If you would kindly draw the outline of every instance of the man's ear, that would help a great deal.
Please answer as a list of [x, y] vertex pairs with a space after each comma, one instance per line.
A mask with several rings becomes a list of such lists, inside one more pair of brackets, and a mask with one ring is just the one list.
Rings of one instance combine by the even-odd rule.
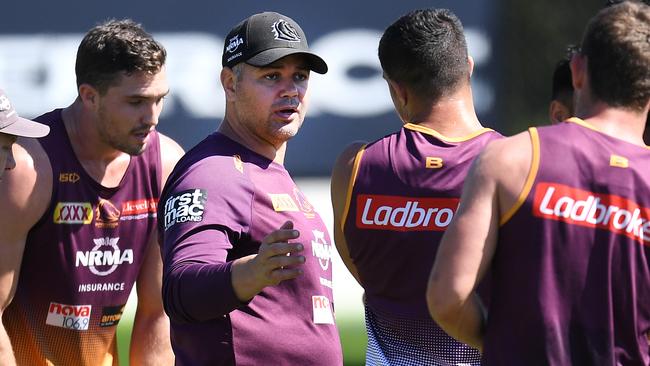
[[394, 99], [394, 102], [398, 102], [397, 109], [400, 109], [408, 105], [409, 99], [408, 91], [405, 87], [398, 83], [388, 78], [385, 78], [389, 86], [389, 88]]
[[96, 110], [99, 105], [99, 100], [100, 94], [98, 90], [94, 87], [89, 84], [80, 84], [78, 91], [79, 97], [85, 107], [91, 109]]
[[237, 76], [232, 69], [228, 67], [224, 67], [221, 71], [220, 76], [221, 83], [225, 93], [226, 101], [230, 101], [234, 100], [236, 95], [235, 93], [237, 85]]
[[570, 66], [572, 77], [572, 83], [574, 90], [578, 90], [583, 88], [585, 81], [587, 69], [586, 61], [586, 57], [580, 54], [576, 53], [571, 58], [570, 62]]
[[469, 55], [468, 56], [469, 72], [470, 78], [473, 73], [473, 71], [475, 64], [473, 59], [474, 58]]
[[549, 106], [549, 117], [551, 124], [556, 124], [562, 122], [572, 116], [568, 108], [561, 102], [557, 100], [552, 100]]

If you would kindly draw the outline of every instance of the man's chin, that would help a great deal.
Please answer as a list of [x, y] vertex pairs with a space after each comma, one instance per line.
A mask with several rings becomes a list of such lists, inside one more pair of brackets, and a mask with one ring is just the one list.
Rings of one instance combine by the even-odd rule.
[[149, 144], [145, 143], [141, 145], [136, 145], [123, 147], [119, 149], [117, 149], [121, 151], [132, 156], [136, 156], [140, 155], [146, 151], [148, 145]]

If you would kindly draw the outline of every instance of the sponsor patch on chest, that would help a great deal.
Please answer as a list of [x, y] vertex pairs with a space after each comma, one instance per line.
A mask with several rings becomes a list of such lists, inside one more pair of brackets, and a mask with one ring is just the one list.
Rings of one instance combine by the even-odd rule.
[[48, 314], [46, 320], [46, 324], [72, 330], [84, 331], [88, 329], [92, 307], [91, 305], [70, 305], [51, 302], [48, 309]]

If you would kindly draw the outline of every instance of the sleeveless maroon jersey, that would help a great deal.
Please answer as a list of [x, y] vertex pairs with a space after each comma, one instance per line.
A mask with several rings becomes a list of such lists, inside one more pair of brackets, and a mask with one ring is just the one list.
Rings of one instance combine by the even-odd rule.
[[477, 351], [454, 340], [441, 330], [429, 315], [425, 295], [427, 282], [440, 241], [457, 208], [464, 180], [472, 162], [488, 142], [501, 137], [497, 132], [486, 128], [463, 138], [448, 138], [431, 129], [416, 124], [406, 124], [401, 130], [367, 145], [357, 156], [347, 201], [349, 206], [344, 213], [344, 232], [350, 255], [359, 273], [367, 302], [366, 319], [369, 340], [367, 363], [396, 364], [478, 363], [480, 357]]
[[525, 188], [516, 206], [503, 216], [493, 263], [489, 313], [484, 348], [484, 364], [506, 365], [649, 365], [650, 361], [647, 334], [650, 324], [650, 148], [634, 145], [602, 133], [580, 119], [572, 118], [567, 123], [530, 130], [534, 154], [531, 171]]
[[16, 294], [2, 318], [9, 335], [19, 365], [109, 365], [118, 363], [115, 335], [116, 328], [133, 285], [139, 273], [147, 247], [156, 226], [156, 209], [160, 191], [161, 169], [159, 138], [155, 132], [150, 135], [150, 142], [143, 154], [133, 157], [118, 187], [104, 188], [86, 173], [74, 153], [61, 116], [61, 110], [56, 110], [35, 119], [50, 126], [52, 132], [40, 141], [50, 160], [53, 176], [52, 198], [46, 212], [28, 234]]

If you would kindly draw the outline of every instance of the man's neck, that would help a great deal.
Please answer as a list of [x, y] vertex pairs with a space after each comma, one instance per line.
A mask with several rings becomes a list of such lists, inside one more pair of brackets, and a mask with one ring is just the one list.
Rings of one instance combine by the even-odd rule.
[[409, 112], [410, 116], [404, 116], [405, 122], [417, 124], [430, 128], [445, 136], [454, 138], [467, 136], [483, 128], [476, 115], [471, 97], [471, 92], [464, 91], [459, 92], [449, 96], [443, 96], [434, 103], [418, 105], [414, 105]]
[[277, 147], [268, 142], [258, 138], [253, 134], [246, 131], [242, 124], [232, 122], [232, 121], [227, 114], [217, 131], [251, 150], [269, 159], [278, 164], [283, 165], [286, 151], [286, 142]]
[[591, 104], [588, 108], [576, 111], [576, 115], [587, 123], [595, 127], [602, 132], [608, 135], [636, 145], [646, 146], [643, 140], [643, 134], [647, 120], [648, 108], [643, 111], [636, 111], [628, 109], [618, 108], [611, 107], [602, 102], [596, 102]]
[[123, 152], [115, 149], [109, 146], [100, 139], [96, 126], [96, 121], [93, 120], [83, 108], [78, 98], [74, 103], [62, 110], [62, 117], [65, 128], [73, 150], [78, 160], [88, 174], [99, 183], [107, 187], [113, 187], [118, 185], [127, 169], [130, 161], [130, 156]]

